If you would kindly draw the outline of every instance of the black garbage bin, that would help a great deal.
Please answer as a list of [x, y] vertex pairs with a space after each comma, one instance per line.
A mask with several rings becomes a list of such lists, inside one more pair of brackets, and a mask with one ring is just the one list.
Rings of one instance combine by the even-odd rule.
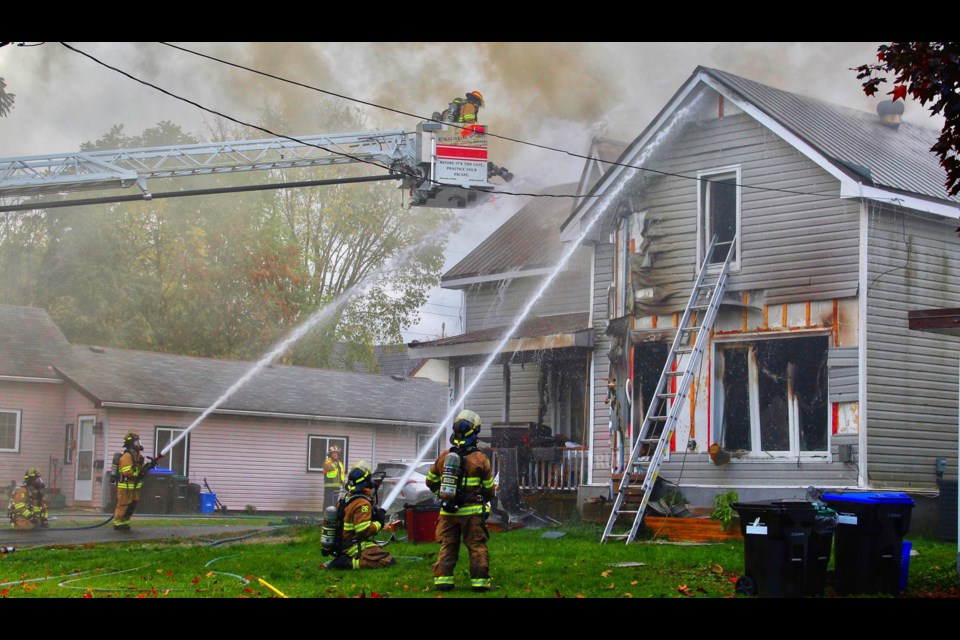
[[141, 494], [137, 509], [138, 514], [170, 514], [173, 500], [174, 478], [173, 472], [169, 469], [161, 468], [154, 468], [144, 476], [141, 490]]
[[907, 494], [884, 492], [861, 492], [857, 493], [828, 493], [822, 495], [822, 500], [838, 513], [834, 550], [834, 572], [837, 589], [842, 594], [855, 594], [895, 593], [899, 590], [902, 556], [903, 537], [908, 531], [914, 502]]
[[739, 593], [764, 597], [800, 597], [823, 594], [823, 580], [817, 583], [815, 573], [808, 567], [811, 557], [810, 542], [817, 516], [817, 510], [813, 503], [803, 500], [779, 500], [737, 503], [731, 506], [739, 514], [741, 531], [744, 537], [744, 550], [745, 564], [744, 575], [738, 579], [735, 590]]
[[807, 595], [822, 595], [826, 582], [826, 577], [832, 550], [834, 535], [838, 522], [838, 513], [821, 502], [814, 502], [815, 514], [814, 522], [809, 542], [806, 567], [808, 572], [806, 582]]

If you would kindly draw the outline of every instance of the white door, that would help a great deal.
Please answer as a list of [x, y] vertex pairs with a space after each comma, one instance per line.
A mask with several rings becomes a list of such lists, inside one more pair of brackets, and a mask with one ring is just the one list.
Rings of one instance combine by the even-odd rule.
[[93, 465], [95, 440], [94, 431], [95, 417], [91, 416], [79, 418], [78, 439], [76, 455], [76, 476], [74, 501], [91, 501], [93, 497]]

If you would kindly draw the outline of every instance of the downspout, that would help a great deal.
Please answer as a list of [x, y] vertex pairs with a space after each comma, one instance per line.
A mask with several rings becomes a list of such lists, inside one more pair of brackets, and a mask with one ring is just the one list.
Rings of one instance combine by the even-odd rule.
[[859, 279], [858, 286], [858, 392], [859, 414], [858, 443], [858, 488], [866, 487], [868, 475], [867, 430], [868, 412], [867, 407], [867, 341], [868, 277], [869, 203], [861, 198], [860, 205]]
[[[593, 484], [593, 478], [595, 443], [595, 361], [594, 354], [591, 352], [589, 364], [589, 416], [588, 431], [589, 435], [588, 446], [588, 464], [586, 484]], [[589, 311], [588, 326], [594, 330], [594, 300], [596, 244], [590, 243], [590, 271], [588, 292], [588, 307]]]

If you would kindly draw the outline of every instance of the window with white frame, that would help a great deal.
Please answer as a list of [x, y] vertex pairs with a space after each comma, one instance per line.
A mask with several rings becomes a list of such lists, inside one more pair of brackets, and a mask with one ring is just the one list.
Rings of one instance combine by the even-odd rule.
[[189, 434], [182, 436], [186, 429], [167, 427], [156, 427], [155, 432], [156, 451], [154, 455], [158, 455], [173, 442], [178, 441], [165, 455], [158, 464], [162, 467], [170, 469], [175, 475], [188, 476], [189, 468], [188, 464], [189, 458]]
[[767, 339], [715, 344], [714, 380], [719, 381], [715, 393], [713, 421], [718, 427], [716, 439], [726, 451], [745, 451], [748, 456], [777, 457], [825, 456], [828, 450], [828, 389], [827, 370], [828, 336], [809, 336], [784, 339]]
[[64, 453], [63, 463], [66, 465], [72, 464], [76, 447], [75, 425], [72, 423], [66, 423], [65, 426]]
[[19, 443], [21, 419], [21, 410], [6, 410], [0, 409], [0, 451], [15, 452], [19, 452]]
[[439, 455], [440, 441], [442, 434], [428, 446], [428, 443], [433, 434], [431, 433], [421, 433], [417, 435], [417, 453], [425, 452], [422, 458], [423, 461], [431, 461], [436, 460]]
[[348, 451], [347, 447], [348, 439], [343, 437], [335, 437], [316, 435], [308, 435], [308, 471], [313, 472], [323, 472], [323, 467], [329, 448], [335, 445], [341, 448], [341, 452], [339, 458], [346, 466]]
[[739, 258], [740, 230], [741, 222], [740, 171], [739, 167], [728, 167], [709, 171], [698, 172], [699, 185], [698, 204], [698, 233], [699, 241], [698, 254], [702, 261], [713, 237], [716, 236], [718, 244], [710, 257], [709, 265], [723, 263], [732, 240], [736, 239], [729, 269], [738, 269], [740, 264]]

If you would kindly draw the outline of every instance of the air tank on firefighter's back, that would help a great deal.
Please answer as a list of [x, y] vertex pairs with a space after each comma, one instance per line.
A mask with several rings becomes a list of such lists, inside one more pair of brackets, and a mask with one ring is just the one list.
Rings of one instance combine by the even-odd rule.
[[321, 528], [321, 546], [325, 549], [332, 549], [336, 546], [337, 520], [337, 507], [332, 505], [325, 508]]
[[461, 461], [459, 455], [453, 451], [449, 451], [444, 459], [441, 481], [438, 493], [441, 500], [445, 504], [455, 499], [459, 482]]

